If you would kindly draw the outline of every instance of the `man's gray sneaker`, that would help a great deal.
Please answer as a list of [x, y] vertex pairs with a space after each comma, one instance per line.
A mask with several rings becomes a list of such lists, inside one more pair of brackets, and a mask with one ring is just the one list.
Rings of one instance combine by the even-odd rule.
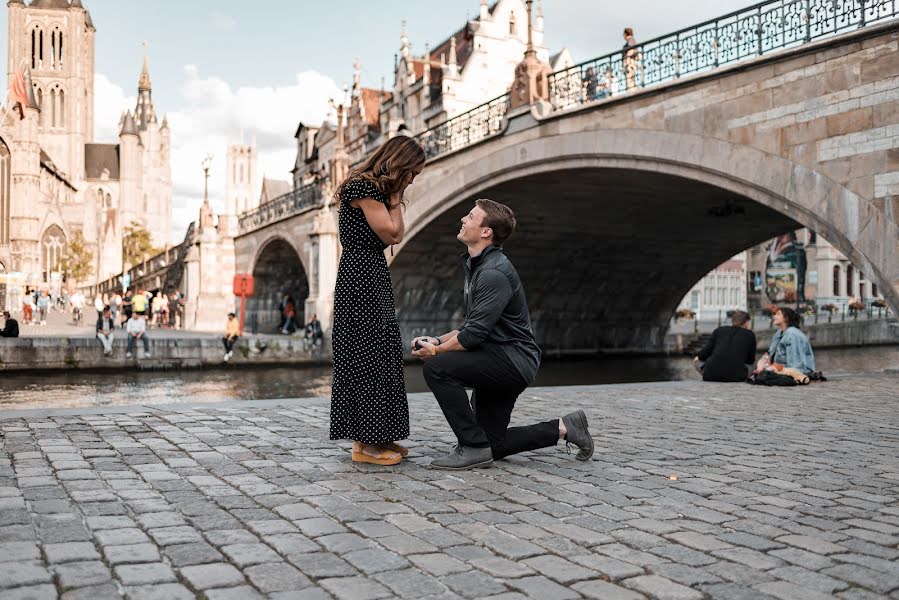
[[585, 461], [590, 459], [594, 452], [594, 442], [588, 430], [588, 424], [587, 419], [583, 410], [578, 410], [562, 417], [562, 421], [567, 431], [565, 438], [566, 442], [566, 448], [570, 444], [574, 444], [579, 450], [576, 456], [576, 460]]
[[432, 461], [431, 467], [436, 469], [451, 470], [465, 470], [474, 468], [487, 467], [491, 466], [493, 462], [492, 451], [490, 447], [479, 448], [457, 445], [453, 451], [446, 456]]

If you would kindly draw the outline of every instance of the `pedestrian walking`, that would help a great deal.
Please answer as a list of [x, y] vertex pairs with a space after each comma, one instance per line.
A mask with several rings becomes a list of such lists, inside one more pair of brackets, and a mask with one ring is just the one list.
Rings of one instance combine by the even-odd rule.
[[33, 314], [35, 306], [34, 294], [29, 290], [27, 290], [22, 299], [23, 307], [23, 324], [28, 325], [33, 325]]
[[338, 188], [335, 196], [339, 204], [339, 235], [342, 248], [334, 296], [334, 323], [332, 331], [334, 375], [332, 388], [330, 439], [353, 439], [352, 461], [384, 465], [397, 465], [408, 451], [395, 442], [409, 436], [409, 415], [404, 379], [402, 342], [396, 318], [393, 291], [384, 251], [389, 245], [401, 242], [405, 231], [403, 215], [403, 193], [424, 167], [426, 156], [421, 146], [411, 137], [397, 136], [388, 140], [355, 169]]
[[45, 326], [47, 322], [47, 317], [51, 302], [49, 294], [47, 290], [41, 290], [40, 295], [36, 302], [39, 313], [40, 325]]
[[125, 291], [125, 296], [124, 294], [122, 305], [124, 316], [122, 327], [125, 328], [127, 322], [131, 317], [133, 313], [133, 296], [130, 289]]

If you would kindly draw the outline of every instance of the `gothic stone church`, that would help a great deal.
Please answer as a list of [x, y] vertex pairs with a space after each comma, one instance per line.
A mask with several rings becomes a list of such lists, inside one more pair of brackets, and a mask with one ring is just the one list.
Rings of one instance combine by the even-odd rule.
[[81, 0], [33, 0], [26, 6], [23, 0], [9, 0], [8, 87], [24, 66], [30, 68], [34, 106], [24, 108], [25, 118], [20, 120], [18, 111], [0, 112], [0, 278], [5, 278], [11, 294], [27, 286], [59, 286], [59, 262], [70, 240], [80, 230], [94, 257], [94, 270], [88, 281], [64, 283], [69, 288], [102, 280], [123, 271], [121, 239], [123, 229], [134, 220], [144, 225], [152, 234], [154, 246], [163, 246], [169, 239], [171, 209], [170, 134], [165, 117], [159, 123], [151, 98], [151, 85], [146, 58], [139, 78], [137, 106], [120, 117], [118, 143], [96, 143], [94, 137], [94, 39], [96, 30]]

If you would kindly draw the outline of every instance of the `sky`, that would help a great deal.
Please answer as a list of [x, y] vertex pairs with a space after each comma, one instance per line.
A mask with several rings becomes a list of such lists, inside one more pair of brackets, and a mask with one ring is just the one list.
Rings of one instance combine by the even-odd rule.
[[[352, 84], [354, 59], [360, 58], [363, 86], [380, 87], [383, 76], [388, 89], [392, 86], [394, 57], [399, 50], [401, 22], [405, 18], [413, 53], [423, 53], [425, 43], [435, 46], [478, 14], [480, 0], [189, 0], [82, 0], [96, 26], [95, 51], [95, 142], [116, 142], [119, 116], [124, 109], [133, 109], [146, 40], [156, 114], [168, 114], [172, 137], [173, 217], [171, 242], [179, 243], [189, 222], [197, 218], [203, 190], [201, 159], [211, 153], [210, 195], [214, 208], [221, 208], [224, 189], [224, 160], [227, 144], [256, 139], [259, 160], [257, 188], [263, 176], [289, 180], [295, 157], [294, 131], [300, 121], [317, 124], [326, 116], [328, 99], [339, 96], [344, 85]], [[639, 42], [746, 7], [752, 0], [544, 0], [545, 39], [551, 54], [567, 46], [578, 63], [620, 48], [622, 28], [632, 26]], [[7, 40], [7, 7], [3, 1], [0, 40]], [[7, 63], [7, 45], [0, 43], [0, 64]]]

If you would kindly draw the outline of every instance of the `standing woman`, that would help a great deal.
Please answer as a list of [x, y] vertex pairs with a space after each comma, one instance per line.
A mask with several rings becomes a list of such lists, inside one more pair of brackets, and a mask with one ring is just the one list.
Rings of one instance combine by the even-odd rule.
[[402, 209], [404, 191], [422, 170], [426, 157], [423, 148], [412, 138], [401, 135], [390, 139], [348, 175], [335, 194], [339, 205], [339, 233], [342, 249], [334, 296], [334, 321], [332, 337], [334, 372], [332, 391], [330, 439], [353, 439], [352, 461], [384, 465], [397, 465], [408, 451], [394, 442], [407, 438], [409, 433], [408, 407], [404, 381], [402, 340], [396, 318], [391, 280], [384, 253], [387, 246], [402, 242], [405, 230]]

